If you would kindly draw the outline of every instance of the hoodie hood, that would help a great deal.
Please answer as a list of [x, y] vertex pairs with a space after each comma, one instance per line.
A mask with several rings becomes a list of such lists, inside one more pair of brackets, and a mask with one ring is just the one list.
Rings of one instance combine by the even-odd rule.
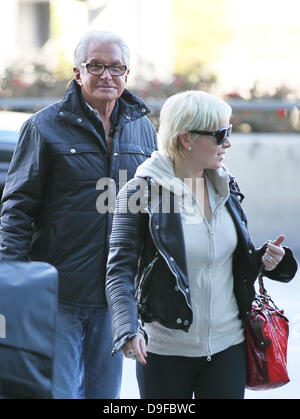
[[[154, 151], [149, 159], [142, 163], [137, 169], [135, 176], [144, 178], [149, 177], [159, 185], [168, 190], [173, 192], [176, 196], [191, 195], [191, 190], [187, 183], [184, 182], [175, 176], [172, 159], [159, 151]], [[206, 179], [210, 181], [218, 194], [222, 197], [229, 197], [229, 188], [228, 184], [229, 172], [225, 165], [220, 168], [215, 170], [209, 169], [205, 170]]]

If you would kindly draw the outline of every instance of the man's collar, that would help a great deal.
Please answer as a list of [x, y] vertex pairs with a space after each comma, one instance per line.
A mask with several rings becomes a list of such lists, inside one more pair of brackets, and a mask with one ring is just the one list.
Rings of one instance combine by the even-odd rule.
[[[116, 100], [116, 102], [110, 117], [111, 126], [110, 135], [113, 136], [117, 127], [119, 119], [119, 100]], [[95, 114], [95, 116], [101, 120], [99, 114], [98, 110], [93, 108], [89, 103], [85, 101], [85, 103], [90, 110]]]

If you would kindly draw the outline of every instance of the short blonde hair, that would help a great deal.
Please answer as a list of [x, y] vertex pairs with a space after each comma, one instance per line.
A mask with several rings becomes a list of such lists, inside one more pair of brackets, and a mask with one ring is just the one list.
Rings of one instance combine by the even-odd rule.
[[[160, 125], [158, 135], [158, 142], [160, 150], [172, 158], [179, 154], [184, 153], [178, 136], [191, 130], [205, 130], [212, 131], [218, 129], [224, 122], [224, 120], [229, 120], [232, 113], [232, 109], [224, 100], [206, 92], [196, 91], [187, 91], [176, 94], [167, 99], [161, 110], [160, 117]], [[192, 138], [197, 136], [197, 134], [193, 134]]]

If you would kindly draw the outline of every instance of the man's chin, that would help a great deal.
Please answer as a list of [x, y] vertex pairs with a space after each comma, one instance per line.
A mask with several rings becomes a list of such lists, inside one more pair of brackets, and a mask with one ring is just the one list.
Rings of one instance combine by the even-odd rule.
[[101, 102], [109, 101], [109, 102], [117, 100], [118, 96], [114, 90], [110, 90], [105, 92], [103, 91], [99, 92], [98, 94], [94, 96], [94, 100]]

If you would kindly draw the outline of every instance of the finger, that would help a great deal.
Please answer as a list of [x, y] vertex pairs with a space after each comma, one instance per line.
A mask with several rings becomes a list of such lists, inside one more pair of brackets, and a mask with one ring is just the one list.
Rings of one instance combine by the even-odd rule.
[[270, 244], [267, 249], [266, 253], [267, 253], [274, 257], [283, 257], [285, 253], [285, 250], [281, 247], [275, 246]]
[[145, 350], [143, 342], [144, 341], [144, 337], [140, 335], [138, 340], [137, 345], [135, 349], [135, 352], [137, 359], [141, 364], [145, 366], [146, 364], [146, 359], [147, 353]]
[[283, 248], [275, 247], [274, 248], [268, 247], [264, 255], [268, 255], [272, 257], [274, 261], [275, 260], [281, 260], [285, 253], [284, 249]]
[[280, 235], [279, 235], [275, 241], [271, 242], [270, 243], [276, 246], [280, 246], [283, 242], [285, 240], [285, 236], [286, 235], [282, 234]]
[[127, 351], [130, 351], [130, 348], [126, 349], [123, 348], [122, 350], [125, 357], [130, 359], [131, 357], [130, 352]]
[[137, 336], [135, 336], [135, 337], [131, 339], [123, 345], [122, 349], [123, 353], [126, 358], [130, 358], [130, 360], [132, 356], [130, 352], [136, 353], [135, 352], [136, 348], [136, 344]]
[[[142, 335], [138, 335], [134, 337], [134, 338], [131, 342], [131, 348], [133, 351], [136, 358], [142, 365], [146, 365], [146, 360], [143, 353], [141, 349], [140, 342], [143, 338], [144, 341], [144, 339]], [[132, 359], [131, 356], [127, 354], [127, 357]]]
[[[282, 257], [277, 255], [276, 256], [272, 254], [266, 252], [264, 255], [264, 259], [267, 263], [268, 265], [272, 265], [272, 266], [276, 265], [281, 261]], [[268, 256], [271, 256], [272, 258], [272, 260], [270, 261], [268, 260]]]
[[[279, 255], [275, 255], [269, 251], [269, 248], [264, 254], [262, 258], [262, 261], [265, 266], [265, 269], [269, 271], [275, 269], [279, 263], [280, 263], [283, 258], [284, 254]], [[269, 260], [270, 258], [271, 256], [271, 260]]]
[[140, 341], [140, 348], [142, 353], [144, 357], [147, 357], [147, 354], [146, 343], [144, 338], [143, 335]]
[[131, 351], [135, 352], [134, 351], [134, 348], [130, 345], [131, 346], [127, 345], [124, 345], [122, 349], [123, 353], [125, 357], [131, 359]]
[[139, 349], [135, 351], [135, 355], [137, 360], [143, 365], [145, 366], [146, 364], [147, 363], [145, 358], [141, 350]]
[[[130, 355], [130, 351], [133, 351], [134, 355], [139, 362], [143, 365], [146, 365], [146, 360], [140, 345], [141, 340], [145, 341], [143, 336], [141, 335], [137, 335], [123, 346], [122, 349], [123, 353], [126, 358], [133, 359], [131, 353]], [[146, 355], [147, 357], [147, 353], [146, 351]]]

